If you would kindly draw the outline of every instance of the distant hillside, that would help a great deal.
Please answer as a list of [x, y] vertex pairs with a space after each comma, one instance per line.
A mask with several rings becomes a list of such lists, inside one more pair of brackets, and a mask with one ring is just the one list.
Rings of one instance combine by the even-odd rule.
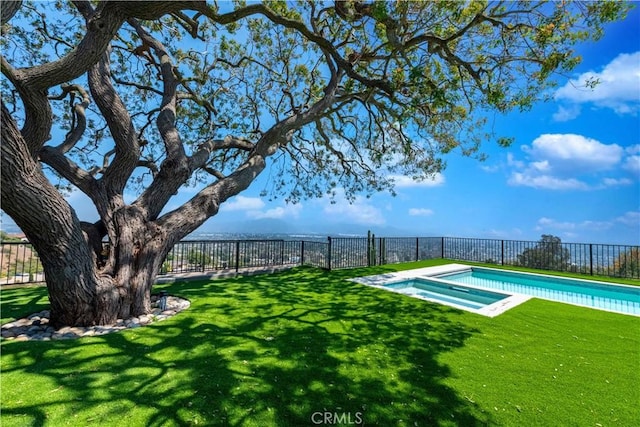
[[193, 233], [219, 233], [266, 234], [288, 234], [297, 233], [301, 231], [295, 224], [278, 219], [270, 219], [267, 218], [263, 219], [252, 220], [222, 223], [217, 223], [213, 220], [213, 224], [202, 227]]
[[335, 223], [318, 225], [316, 224], [304, 224], [276, 219], [260, 219], [254, 220], [220, 223], [214, 221], [193, 232], [192, 236], [198, 235], [203, 236], [220, 233], [229, 234], [238, 234], [245, 235], [249, 234], [258, 235], [314, 235], [326, 237], [327, 236], [354, 236], [365, 237], [369, 230], [377, 236], [396, 237], [413, 237], [418, 234], [412, 231], [390, 226], [376, 226], [348, 223]]

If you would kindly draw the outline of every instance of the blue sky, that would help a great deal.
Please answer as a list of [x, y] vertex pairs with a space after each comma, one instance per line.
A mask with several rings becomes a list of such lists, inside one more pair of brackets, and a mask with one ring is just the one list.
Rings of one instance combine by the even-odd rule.
[[[222, 207], [220, 213], [205, 224], [201, 230], [221, 231], [237, 222], [268, 218], [282, 220], [298, 231], [346, 232], [351, 225], [354, 233], [369, 229], [381, 235], [426, 235], [538, 240], [542, 234], [554, 234], [569, 242], [588, 242], [640, 244], [640, 61], [640, 10], [636, 7], [624, 21], [608, 26], [604, 38], [596, 43], [582, 44], [577, 50], [584, 60], [569, 77], [557, 77], [560, 84], [553, 101], [539, 105], [528, 112], [495, 117], [492, 125], [496, 133], [515, 137], [515, 143], [507, 150], [488, 140], [481, 149], [490, 156], [484, 163], [453, 153], [446, 156], [447, 168], [433, 181], [419, 184], [400, 179], [396, 198], [384, 193], [369, 198], [359, 197], [353, 205], [341, 198], [335, 205], [326, 200], [310, 200], [291, 207], [282, 201], [268, 202], [258, 196], [264, 186], [267, 173], [247, 191]], [[581, 80], [594, 75], [602, 82], [594, 91], [579, 88]]]
[[[400, 235], [478, 237], [520, 240], [538, 240], [542, 234], [553, 234], [568, 242], [640, 244], [640, 55], [640, 8], [636, 7], [625, 20], [608, 26], [604, 38], [596, 43], [582, 44], [577, 50], [584, 60], [570, 76], [557, 76], [560, 84], [553, 101], [535, 106], [531, 111], [492, 117], [491, 125], [496, 134], [515, 137], [515, 143], [508, 149], [488, 140], [481, 149], [489, 157], [484, 163], [453, 152], [445, 156], [447, 168], [432, 181], [416, 183], [400, 178], [397, 182], [397, 197], [382, 192], [369, 198], [359, 197], [352, 205], [339, 196], [333, 205], [326, 199], [307, 200], [295, 205], [288, 205], [281, 199], [269, 201], [258, 194], [269, 186], [267, 169], [247, 191], [223, 205], [218, 215], [208, 220], [199, 231], [216, 232], [247, 230], [262, 226], [265, 232], [276, 231], [361, 234], [369, 229], [383, 236]], [[84, 196], [74, 191], [68, 198], [82, 220], [96, 220], [97, 215]], [[169, 209], [194, 196], [195, 189], [185, 189], [172, 199]], [[598, 77], [602, 83], [593, 90], [579, 88], [585, 77]], [[4, 214], [4, 229], [11, 230], [11, 220]]]

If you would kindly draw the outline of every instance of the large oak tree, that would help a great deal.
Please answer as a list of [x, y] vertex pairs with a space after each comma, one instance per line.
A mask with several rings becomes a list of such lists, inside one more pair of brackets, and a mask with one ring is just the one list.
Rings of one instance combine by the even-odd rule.
[[[150, 290], [162, 262], [173, 245], [218, 212], [221, 204], [244, 190], [268, 167], [272, 186], [266, 191], [294, 203], [302, 198], [335, 194], [339, 188], [349, 195], [393, 188], [393, 177], [400, 174], [425, 180], [443, 168], [442, 155], [456, 148], [466, 155], [477, 155], [480, 141], [509, 142], [486, 132], [485, 120], [493, 114], [528, 108], [547, 94], [554, 75], [568, 72], [579, 62], [571, 48], [575, 43], [600, 37], [605, 23], [623, 17], [626, 5], [615, 2], [372, 2], [293, 2], [237, 3], [193, 1], [127, 2], [77, 0], [70, 2], [2, 1], [2, 187], [2, 207], [23, 230], [39, 254], [44, 267], [54, 325], [104, 324], [150, 311]], [[64, 188], [85, 193], [94, 204], [101, 219], [95, 223], [82, 223], [63, 195]], [[171, 197], [187, 185], [200, 190], [180, 207], [169, 209]], [[110, 247], [107, 259], [99, 257], [100, 242], [107, 236]], [[125, 190], [137, 194], [132, 202], [124, 199]]]

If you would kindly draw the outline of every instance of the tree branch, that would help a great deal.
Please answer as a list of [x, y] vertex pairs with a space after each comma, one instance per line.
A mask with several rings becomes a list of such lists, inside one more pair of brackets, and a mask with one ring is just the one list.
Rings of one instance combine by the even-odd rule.
[[121, 194], [125, 187], [128, 180], [135, 168], [140, 155], [139, 143], [134, 125], [125, 105], [115, 90], [111, 82], [111, 75], [109, 55], [107, 50], [99, 62], [89, 72], [89, 85], [94, 99], [107, 123], [115, 144], [115, 155], [111, 164], [102, 170], [105, 187], [109, 194]]
[[86, 19], [86, 32], [83, 38], [74, 49], [60, 59], [33, 67], [9, 70], [8, 64], [3, 58], [2, 71], [11, 81], [19, 93], [24, 104], [25, 114], [25, 124], [21, 131], [33, 156], [49, 138], [52, 124], [52, 111], [46, 99], [48, 89], [77, 78], [98, 62], [126, 18], [133, 17], [144, 19], [156, 19], [168, 13], [176, 12], [186, 9], [201, 9], [206, 3], [197, 1], [176, 1], [104, 2], [100, 4], [94, 13], [90, 13], [88, 3], [79, 1], [75, 4]]
[[13, 17], [18, 11], [22, 5], [22, 0], [3, 0], [0, 4], [0, 11], [1, 25], [3, 25], [10, 21]]
[[61, 85], [62, 92], [59, 96], [50, 98], [53, 99], [62, 99], [69, 93], [71, 97], [71, 102], [73, 102], [73, 96], [74, 92], [78, 92], [82, 98], [82, 102], [74, 104], [72, 107], [72, 125], [70, 130], [66, 135], [65, 140], [56, 148], [63, 154], [67, 152], [77, 144], [86, 129], [86, 114], [85, 112], [90, 103], [89, 95], [84, 88], [76, 84], [71, 85]]
[[59, 174], [84, 193], [90, 196], [95, 190], [96, 181], [92, 174], [86, 171], [70, 159], [66, 157], [60, 148], [63, 144], [57, 147], [45, 146], [39, 152], [40, 160], [50, 166]]
[[328, 40], [315, 33], [304, 25], [302, 22], [287, 18], [279, 15], [274, 12], [266, 4], [254, 4], [227, 14], [221, 15], [215, 14], [211, 8], [201, 8], [200, 11], [206, 16], [218, 23], [228, 23], [233, 22], [241, 18], [255, 14], [259, 14], [264, 16], [272, 22], [286, 28], [295, 30], [301, 34], [310, 41], [316, 44], [322, 51], [327, 53], [340, 68], [345, 71], [349, 77], [369, 87], [376, 87], [389, 94], [393, 94], [393, 89], [389, 83], [383, 79], [370, 79], [363, 76], [356, 72], [353, 68], [353, 64], [346, 59], [342, 57], [333, 44]]
[[158, 58], [163, 85], [163, 97], [161, 103], [160, 112], [156, 120], [157, 126], [165, 146], [166, 156], [168, 160], [175, 161], [186, 159], [183, 143], [175, 126], [176, 114], [177, 89], [178, 81], [171, 58], [167, 50], [158, 40], [153, 37], [133, 18], [127, 21], [136, 31], [142, 42], [151, 48], [155, 53]]

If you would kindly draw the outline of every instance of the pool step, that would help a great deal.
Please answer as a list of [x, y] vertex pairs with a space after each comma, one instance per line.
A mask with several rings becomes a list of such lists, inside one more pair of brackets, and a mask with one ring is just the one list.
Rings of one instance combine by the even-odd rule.
[[411, 296], [416, 295], [425, 298], [437, 301], [447, 302], [458, 305], [474, 309], [479, 309], [485, 306], [486, 304], [481, 303], [462, 298], [457, 297], [450, 295], [446, 295], [438, 292], [434, 292], [423, 289], [416, 287], [409, 287], [396, 289], [400, 292]]

